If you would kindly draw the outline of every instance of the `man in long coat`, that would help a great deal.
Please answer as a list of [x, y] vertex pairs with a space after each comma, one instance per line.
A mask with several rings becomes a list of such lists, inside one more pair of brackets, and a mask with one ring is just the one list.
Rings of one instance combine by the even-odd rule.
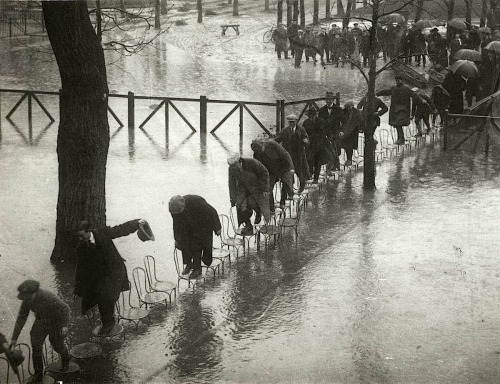
[[345, 165], [348, 166], [352, 165], [353, 150], [358, 148], [358, 136], [359, 131], [363, 129], [363, 118], [360, 112], [354, 107], [354, 103], [351, 99], [344, 104], [344, 109], [342, 119], [342, 127], [343, 135], [341, 139], [341, 147], [345, 150], [347, 159]]
[[251, 147], [254, 152], [253, 157], [265, 166], [269, 173], [269, 205], [271, 213], [274, 213], [274, 198], [273, 193], [274, 187], [277, 181], [281, 181], [283, 185], [281, 192], [280, 202], [280, 206], [284, 208], [287, 195], [291, 198], [293, 195], [293, 183], [294, 167], [292, 159], [289, 154], [282, 146], [272, 139], [257, 139], [251, 142]]
[[339, 164], [340, 144], [341, 122], [343, 112], [342, 108], [334, 103], [335, 98], [332, 92], [326, 92], [325, 99], [326, 105], [320, 108], [317, 116], [325, 122], [328, 138], [331, 144], [330, 147], [333, 153], [331, 164], [328, 164], [328, 168], [332, 168], [339, 171]]
[[252, 158], [243, 158], [237, 153], [228, 156], [229, 172], [229, 189], [231, 206], [236, 206], [238, 225], [245, 224], [242, 234], [253, 234], [253, 227], [250, 219], [255, 210], [255, 224], [260, 224], [262, 214], [267, 223], [270, 219], [269, 196], [269, 173], [265, 166], [259, 161]]
[[274, 39], [275, 45], [275, 50], [277, 53], [278, 59], [281, 59], [281, 53], [284, 52], [284, 58], [288, 60], [288, 52], [289, 46], [288, 41], [287, 32], [283, 24], [279, 24], [277, 28], [273, 31], [272, 38]]
[[83, 221], [78, 225], [77, 232], [79, 243], [76, 249], [77, 262], [74, 291], [75, 298], [82, 297], [81, 309], [83, 314], [96, 305], [98, 306], [102, 323], [100, 334], [110, 333], [115, 323], [114, 312], [115, 303], [119, 298], [120, 292], [130, 290], [125, 263], [111, 239], [126, 236], [137, 231], [140, 224], [145, 224], [144, 220], [136, 219], [114, 227], [107, 226], [93, 230], [87, 221]]
[[309, 167], [307, 161], [305, 149], [309, 144], [309, 138], [304, 128], [298, 124], [298, 117], [293, 114], [286, 116], [289, 124], [275, 136], [275, 141], [281, 143], [291, 156], [294, 166], [295, 173], [299, 181], [299, 188], [298, 192], [301, 193], [304, 189], [306, 180], [310, 179]]
[[206, 265], [211, 265], [212, 258], [213, 233], [219, 236], [221, 233], [221, 224], [216, 210], [201, 197], [196, 195], [176, 195], [171, 198], [169, 202], [169, 210], [172, 215], [175, 247], [182, 251], [183, 262], [185, 267], [182, 273], [187, 275], [191, 270], [190, 279], [198, 278], [202, 272], [201, 263], [202, 259]]
[[396, 85], [389, 89], [378, 91], [376, 96], [391, 96], [391, 103], [389, 111], [389, 124], [396, 128], [398, 137], [395, 144], [399, 145], [403, 145], [405, 141], [403, 126], [407, 126], [410, 124], [411, 116], [411, 100], [419, 101], [426, 104], [426, 101], [421, 99], [412, 89], [405, 85], [404, 85], [401, 77], [397, 75], [395, 78], [396, 82]]
[[327, 162], [326, 147], [328, 142], [325, 122], [317, 116], [318, 112], [314, 106], [311, 106], [307, 112], [308, 119], [304, 121], [303, 126], [309, 136], [310, 144], [307, 149], [307, 157], [310, 171], [313, 175], [313, 183], [318, 183], [319, 175], [321, 170], [321, 166]]

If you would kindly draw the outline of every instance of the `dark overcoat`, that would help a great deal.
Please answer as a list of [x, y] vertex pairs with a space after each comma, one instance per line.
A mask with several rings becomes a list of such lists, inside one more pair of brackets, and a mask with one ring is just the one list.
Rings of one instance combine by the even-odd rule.
[[273, 139], [260, 140], [263, 147], [261, 152], [255, 151], [253, 157], [265, 166], [269, 173], [270, 183], [274, 186], [275, 181], [278, 179], [282, 180], [288, 187], [290, 191], [293, 191], [293, 176], [290, 171], [294, 168], [293, 162], [290, 155], [283, 146], [282, 146]]
[[101, 300], [107, 300], [118, 301], [120, 292], [129, 290], [130, 288], [125, 264], [112, 240], [116, 238], [126, 236], [138, 230], [139, 226], [139, 218], [117, 226], [111, 227], [107, 226], [102, 228], [91, 230], [95, 240], [95, 245], [89, 245], [81, 243], [76, 247], [77, 263], [75, 275], [75, 282], [74, 293], [82, 297], [82, 314], [84, 314]]
[[176, 247], [183, 251], [188, 250], [192, 252], [203, 250], [202, 260], [207, 265], [211, 265], [212, 256], [213, 234], [221, 229], [221, 225], [217, 211], [200, 196], [196, 195], [185, 195], [185, 209], [180, 213], [176, 214], [172, 214], [174, 237], [176, 243]]
[[343, 113], [342, 122], [342, 129], [344, 134], [340, 142], [342, 148], [347, 149], [358, 149], [358, 136], [359, 131], [363, 129], [363, 118], [359, 110], [353, 108], [349, 109], [345, 108]]
[[295, 172], [300, 181], [304, 181], [310, 178], [310, 173], [306, 155], [305, 149], [309, 144], [309, 139], [305, 130], [301, 125], [297, 124], [295, 131], [292, 135], [292, 130], [290, 126], [287, 126], [276, 135], [275, 141], [282, 144], [285, 149], [289, 152], [293, 162]]
[[269, 198], [263, 195], [269, 192], [269, 173], [265, 166], [258, 160], [251, 158], [240, 158], [241, 166], [241, 170], [237, 164], [229, 166], [229, 190], [231, 203], [239, 207], [244, 203], [250, 208], [254, 209], [253, 204], [253, 200], [257, 204], [267, 223], [270, 219], [270, 215]]
[[411, 98], [420, 101], [419, 96], [407, 86], [403, 84], [401, 84], [388, 89], [377, 92], [377, 96], [391, 96], [391, 103], [389, 111], [389, 124], [392, 126], [407, 126], [410, 124], [411, 104]]
[[[379, 126], [380, 126], [381, 120], [380, 121], [380, 116], [384, 115], [389, 109], [386, 105], [380, 98], [376, 97], [375, 96], [374, 103], [374, 112], [376, 112], [376, 114], [371, 121], [372, 121], [373, 124], [375, 128]], [[357, 109], [361, 111], [364, 116], [366, 111], [365, 113], [365, 108], [367, 108], [366, 102], [367, 102], [366, 96], [361, 99], [361, 100], [357, 105]], [[365, 115], [365, 124], [365, 126], [368, 122]]]
[[320, 156], [320, 165], [326, 164], [330, 160], [328, 151], [327, 151], [329, 142], [327, 135], [326, 125], [325, 121], [317, 117], [313, 119], [309, 118], [303, 122], [303, 126], [307, 133], [310, 141], [310, 143], [306, 150], [308, 162], [311, 166], [312, 165], [314, 157], [318, 152]]

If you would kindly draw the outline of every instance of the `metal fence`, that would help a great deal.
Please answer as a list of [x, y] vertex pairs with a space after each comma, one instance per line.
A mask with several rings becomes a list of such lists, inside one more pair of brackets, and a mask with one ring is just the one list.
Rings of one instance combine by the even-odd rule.
[[2, 8], [0, 11], [0, 38], [4, 38], [27, 35], [41, 34], [45, 33], [45, 28], [43, 16], [41, 8], [17, 7], [10, 7]]

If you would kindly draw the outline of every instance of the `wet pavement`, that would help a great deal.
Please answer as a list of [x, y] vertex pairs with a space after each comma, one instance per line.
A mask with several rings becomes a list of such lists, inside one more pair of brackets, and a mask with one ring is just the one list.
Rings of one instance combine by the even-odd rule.
[[[170, 308], [154, 308], [150, 325], [141, 325], [137, 334], [127, 325], [125, 343], [105, 345], [105, 355], [88, 366], [81, 382], [145, 383], [184, 382], [268, 383], [498, 383], [500, 376], [499, 310], [500, 268], [496, 260], [499, 243], [499, 154], [495, 146], [487, 159], [480, 151], [474, 156], [470, 150], [446, 154], [441, 151], [439, 141], [428, 142], [422, 149], [386, 160], [377, 167], [377, 191], [363, 193], [361, 172], [348, 173], [311, 195], [300, 225], [297, 240], [288, 232], [279, 246], [266, 253], [251, 245], [251, 254], [234, 259], [223, 275], [192, 291], [181, 282], [181, 292]], [[131, 272], [148, 253], [156, 257], [161, 278], [175, 280], [172, 228], [167, 202], [173, 194], [200, 193], [221, 213], [229, 212], [226, 153], [239, 147], [237, 118], [221, 128], [217, 138], [209, 135], [206, 148], [200, 148], [199, 134], [191, 135], [187, 126], [173, 122], [167, 142], [160, 115], [143, 130], [136, 129], [132, 146], [126, 128], [120, 129], [110, 120], [113, 137], [108, 161], [107, 214], [109, 225], [140, 217], [149, 221], [158, 241], [142, 243], [133, 235], [115, 241]], [[17, 129], [2, 119], [0, 186], [0, 256], [1, 331], [11, 333], [19, 304], [14, 289], [25, 278], [36, 278], [69, 302], [74, 312], [69, 339], [71, 346], [89, 339], [89, 331], [72, 298], [72, 267], [55, 269], [48, 262], [53, 243], [57, 191], [56, 122], [43, 133], [35, 145], [30, 145], [26, 124], [19, 110]], [[118, 61], [109, 67], [110, 90], [121, 94], [131, 90], [139, 94], [222, 98], [267, 101], [321, 96], [327, 89], [340, 90], [343, 100], [358, 99], [363, 95], [363, 79], [356, 71], [308, 66], [294, 71], [290, 61], [277, 62], [268, 48], [269, 61], [256, 66], [254, 58], [247, 63], [203, 56], [196, 58], [175, 41], [164, 51], [146, 51], [139, 57]], [[28, 64], [41, 55], [17, 44], [0, 58], [2, 87], [57, 90], [58, 76], [53, 62]], [[262, 132], [250, 123], [244, 128], [243, 155], [251, 155], [249, 140]], [[35, 108], [34, 140], [44, 130], [46, 118]], [[2, 95], [2, 117], [18, 96]], [[153, 103], [146, 101], [138, 106], [138, 115], [146, 117]], [[225, 110], [214, 109], [209, 119], [213, 125]], [[43, 99], [53, 112], [57, 101], [48, 96]], [[110, 102], [123, 117], [125, 107], [114, 100]], [[19, 341], [29, 340], [28, 323]], [[271, 124], [275, 115], [260, 111]], [[195, 107], [189, 117], [197, 121]]]

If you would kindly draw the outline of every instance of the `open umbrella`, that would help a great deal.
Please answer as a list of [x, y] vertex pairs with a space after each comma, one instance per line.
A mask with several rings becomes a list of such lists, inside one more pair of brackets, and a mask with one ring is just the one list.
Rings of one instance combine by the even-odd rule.
[[485, 49], [495, 51], [500, 53], [500, 41], [492, 41], [486, 45]]
[[453, 19], [448, 22], [448, 26], [457, 29], [462, 30], [466, 30], [467, 28], [467, 26], [465, 22], [461, 20], [457, 19]]
[[465, 78], [470, 79], [468, 78], [478, 77], [479, 73], [479, 72], [478, 68], [474, 62], [466, 60], [457, 60], [456, 62], [452, 64], [449, 68], [452, 72], [461, 76]]
[[440, 25], [440, 22], [436, 20], [420, 20], [413, 24], [413, 25], [415, 28], [420, 29], [431, 28]]
[[405, 17], [402, 15], [398, 13], [394, 13], [390, 14], [381, 18], [381, 21], [385, 23], [405, 23], [406, 21]]
[[477, 29], [479, 30], [478, 31], [482, 33], [491, 33], [491, 29], [488, 27], [481, 27]]
[[454, 54], [453, 59], [458, 60], [467, 60], [475, 62], [479, 62], [482, 61], [482, 56], [478, 51], [471, 49], [460, 49]]

